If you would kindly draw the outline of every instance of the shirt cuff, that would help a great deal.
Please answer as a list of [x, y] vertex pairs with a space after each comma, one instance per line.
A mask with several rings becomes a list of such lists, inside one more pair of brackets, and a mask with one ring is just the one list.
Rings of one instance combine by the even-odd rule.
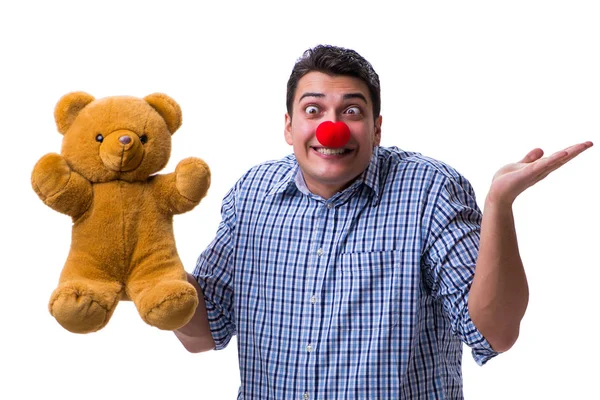
[[472, 356], [476, 363], [481, 366], [500, 353], [494, 350], [472, 321], [468, 312], [467, 311], [465, 320], [466, 344], [472, 349]]
[[237, 334], [235, 325], [210, 298], [207, 297], [206, 292], [207, 294], [206, 282], [201, 278], [194, 276], [202, 290], [204, 294], [205, 306], [207, 312], [207, 316], [212, 337], [215, 344], [215, 350], [220, 350], [226, 348], [232, 337]]
[[205, 302], [209, 325], [215, 346], [215, 350], [220, 350], [226, 348], [232, 337], [236, 334], [235, 330], [232, 330], [232, 325], [228, 320], [217, 308], [210, 300], [205, 297]]

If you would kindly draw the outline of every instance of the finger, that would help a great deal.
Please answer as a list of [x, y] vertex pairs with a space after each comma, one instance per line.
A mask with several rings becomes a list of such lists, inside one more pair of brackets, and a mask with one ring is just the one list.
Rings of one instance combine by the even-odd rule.
[[593, 146], [593, 144], [590, 140], [586, 142], [580, 143], [567, 147], [567, 148], [563, 150], [568, 152], [569, 154], [573, 151], [578, 151], [577, 155], [578, 154], [587, 149]]
[[548, 157], [538, 161], [535, 166], [535, 171], [538, 177], [543, 176], [542, 180], [544, 178], [550, 173], [562, 166], [592, 146], [592, 142], [587, 142], [574, 145], [569, 147], [564, 150], [559, 151]]
[[543, 156], [544, 153], [542, 149], [538, 148], [535, 149], [530, 151], [520, 162], [521, 163], [530, 163], [539, 159]]
[[587, 142], [584, 142], [570, 146], [569, 148], [577, 147], [578, 146], [584, 146], [586, 149], [592, 147], [593, 145], [594, 144], [590, 141], [585, 141]]
[[[582, 143], [574, 145], [569, 147], [564, 150], [563, 151], [567, 153], [567, 155], [562, 157], [557, 157], [559, 158], [561, 163], [563, 164], [569, 161], [577, 156], [586, 150], [593, 146], [592, 142], [584, 142], [586, 143]], [[560, 153], [562, 152], [558, 152], [556, 153]]]

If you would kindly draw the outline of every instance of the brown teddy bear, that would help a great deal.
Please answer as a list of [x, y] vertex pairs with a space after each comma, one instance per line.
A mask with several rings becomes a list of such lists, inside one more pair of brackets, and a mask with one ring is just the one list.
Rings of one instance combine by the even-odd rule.
[[35, 165], [32, 175], [32, 186], [44, 203], [55, 210], [71, 216], [73, 221], [71, 247], [57, 287], [51, 296], [49, 307], [51, 313], [64, 328], [74, 333], [86, 333], [99, 330], [107, 324], [119, 300], [133, 300], [143, 321], [164, 330], [174, 330], [186, 324], [194, 313], [198, 302], [196, 290], [186, 279], [186, 274], [176, 249], [172, 224], [173, 215], [192, 210], [205, 195], [210, 184], [210, 170], [204, 161], [196, 158], [183, 159], [173, 173], [161, 175], [154, 174], [165, 167], [170, 157], [172, 134], [181, 126], [181, 108], [175, 101], [165, 94], [155, 93], [142, 99], [125, 96], [108, 97], [96, 100], [87, 93], [75, 92], [63, 96], [56, 106], [54, 114], [59, 132], [64, 135], [61, 154], [51, 153], [44, 156]]

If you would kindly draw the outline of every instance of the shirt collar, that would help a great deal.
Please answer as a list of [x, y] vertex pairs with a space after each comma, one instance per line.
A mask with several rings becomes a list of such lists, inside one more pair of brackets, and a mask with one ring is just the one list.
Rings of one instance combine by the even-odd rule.
[[293, 183], [295, 182], [295, 178], [299, 171], [299, 166], [297, 162], [296, 162], [294, 157], [294, 164], [292, 168], [277, 182], [268, 190], [266, 195], [269, 196], [274, 195], [285, 192], [289, 189], [294, 187]]
[[374, 147], [372, 156], [369, 164], [363, 173], [360, 177], [365, 185], [371, 189], [373, 195], [374, 205], [378, 203], [379, 199], [380, 187], [380, 165], [379, 152], [380, 146]]

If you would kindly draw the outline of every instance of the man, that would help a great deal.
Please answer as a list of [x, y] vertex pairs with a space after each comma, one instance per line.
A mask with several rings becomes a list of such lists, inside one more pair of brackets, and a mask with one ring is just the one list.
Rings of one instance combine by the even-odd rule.
[[[285, 138], [295, 155], [259, 165], [246, 173], [223, 199], [222, 218], [215, 240], [200, 256], [194, 275], [188, 277], [198, 290], [200, 305], [192, 321], [175, 333], [190, 352], [224, 348], [234, 334], [238, 336], [241, 384], [239, 399], [462, 399], [461, 355], [463, 342], [470, 346], [479, 365], [514, 345], [528, 301], [527, 282], [518, 251], [511, 207], [517, 195], [592, 145], [588, 141], [543, 159], [541, 149], [532, 150], [521, 162], [505, 166], [495, 176], [481, 216], [470, 184], [451, 167], [418, 154], [380, 146], [381, 128], [379, 79], [371, 65], [354, 51], [330, 46], [319, 46], [305, 52], [292, 71], [288, 84]], [[326, 147], [317, 140], [316, 130], [324, 121], [343, 122], [350, 130], [350, 139], [342, 146]]]

